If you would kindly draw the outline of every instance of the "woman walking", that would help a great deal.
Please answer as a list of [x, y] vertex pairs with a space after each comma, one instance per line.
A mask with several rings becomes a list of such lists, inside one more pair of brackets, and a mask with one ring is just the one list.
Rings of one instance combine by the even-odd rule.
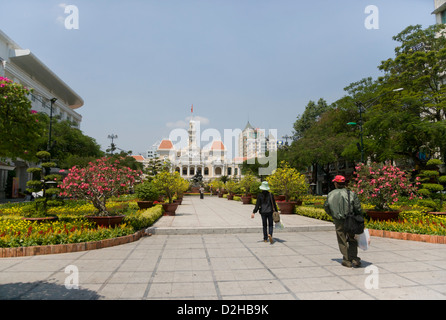
[[264, 181], [259, 188], [262, 192], [258, 194], [257, 198], [256, 205], [250, 218], [254, 218], [256, 213], [259, 211], [262, 218], [263, 229], [264, 237], [264, 242], [270, 241], [271, 244], [273, 244], [273, 237], [272, 239], [273, 231], [273, 211], [278, 211], [276, 203], [272, 194], [269, 192], [270, 188], [268, 182]]

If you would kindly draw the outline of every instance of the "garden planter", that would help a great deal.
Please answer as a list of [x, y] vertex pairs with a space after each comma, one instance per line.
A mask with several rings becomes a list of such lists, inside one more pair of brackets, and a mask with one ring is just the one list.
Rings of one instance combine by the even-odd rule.
[[219, 198], [222, 198], [223, 197], [223, 193], [221, 191], [218, 195]]
[[42, 223], [46, 222], [50, 222], [58, 220], [58, 217], [39, 217], [37, 218], [22, 218], [23, 220], [33, 222]]
[[388, 221], [393, 220], [398, 218], [400, 211], [379, 211], [369, 210], [368, 209], [367, 214], [372, 220], [384, 221]]
[[441, 216], [446, 216], [446, 212], [428, 212], [428, 214], [436, 215]]
[[105, 217], [99, 216], [88, 216], [86, 217], [89, 221], [94, 222], [100, 227], [114, 227], [121, 224], [123, 219], [125, 216], [123, 215], [119, 215], [121, 216], [103, 216]]
[[234, 195], [232, 194], [228, 194], [227, 197], [228, 200], [233, 200]]
[[138, 201], [137, 203], [139, 207], [141, 210], [151, 208], [153, 206], [153, 202], [155, 201]]
[[164, 214], [162, 215], [169, 216], [174, 216], [179, 204], [177, 203], [163, 203], [162, 206], [164, 210]]
[[242, 204], [251, 204], [252, 197], [250, 196], [242, 196], [241, 198]]
[[290, 202], [283, 201], [281, 202], [277, 202], [277, 204], [282, 215], [283, 214], [293, 214], [294, 212], [295, 207], [297, 203], [297, 202], [290, 201]]
[[178, 203], [180, 206], [182, 204], [183, 198], [181, 198], [173, 200], [174, 203]]
[[275, 202], [276, 201], [285, 201], [286, 199], [285, 195], [274, 195]]

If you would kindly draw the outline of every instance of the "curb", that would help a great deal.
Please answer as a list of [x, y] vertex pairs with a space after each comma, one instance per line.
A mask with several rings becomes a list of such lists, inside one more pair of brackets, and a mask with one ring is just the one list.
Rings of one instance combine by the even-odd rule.
[[130, 235], [122, 237], [90, 242], [66, 244], [27, 247], [5, 248], [0, 248], [0, 258], [8, 258], [43, 255], [55, 254], [72, 253], [76, 252], [94, 250], [106, 248], [134, 242], [147, 235], [144, 230], [142, 230]]
[[[262, 233], [264, 228], [260, 227], [196, 227], [192, 228], [188, 227], [179, 227], [175, 228], [171, 227], [148, 227], [145, 232], [148, 234], [159, 235], [189, 235], [212, 234], [226, 234], [249, 233]], [[334, 225], [304, 225], [302, 226], [286, 227], [282, 230], [275, 229], [274, 232], [280, 233], [297, 232], [331, 231], [335, 231]]]
[[422, 242], [438, 244], [446, 244], [446, 236], [432, 235], [418, 234], [398, 232], [382, 230], [369, 229], [370, 236], [389, 238], [401, 240], [417, 241]]

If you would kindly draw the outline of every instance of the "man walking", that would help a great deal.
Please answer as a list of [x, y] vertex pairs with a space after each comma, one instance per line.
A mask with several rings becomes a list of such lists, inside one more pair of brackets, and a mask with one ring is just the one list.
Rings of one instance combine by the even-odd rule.
[[[363, 215], [360, 202], [358, 196], [353, 192], [347, 189], [346, 188], [345, 177], [338, 175], [333, 181], [336, 189], [330, 192], [324, 205], [325, 210], [333, 219], [335, 226], [338, 244], [340, 251], [343, 256], [342, 265], [346, 267], [360, 267], [361, 265], [360, 259], [357, 255], [358, 251], [358, 244], [354, 234], [347, 234], [344, 229], [344, 224], [349, 208], [356, 215]], [[350, 197], [350, 206], [348, 200]]]

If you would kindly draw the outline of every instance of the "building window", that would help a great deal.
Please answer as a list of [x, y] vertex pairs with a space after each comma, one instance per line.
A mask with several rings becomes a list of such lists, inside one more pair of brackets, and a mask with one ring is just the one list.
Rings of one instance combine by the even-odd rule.
[[209, 175], [209, 169], [210, 168], [206, 167], [204, 169], [204, 175], [207, 176]]
[[187, 167], [183, 167], [183, 168], [182, 172], [183, 176], [187, 176], [188, 175], [187, 171]]
[[442, 24], [446, 24], [446, 10], [444, 11], [442, 11], [441, 14], [441, 22]]

